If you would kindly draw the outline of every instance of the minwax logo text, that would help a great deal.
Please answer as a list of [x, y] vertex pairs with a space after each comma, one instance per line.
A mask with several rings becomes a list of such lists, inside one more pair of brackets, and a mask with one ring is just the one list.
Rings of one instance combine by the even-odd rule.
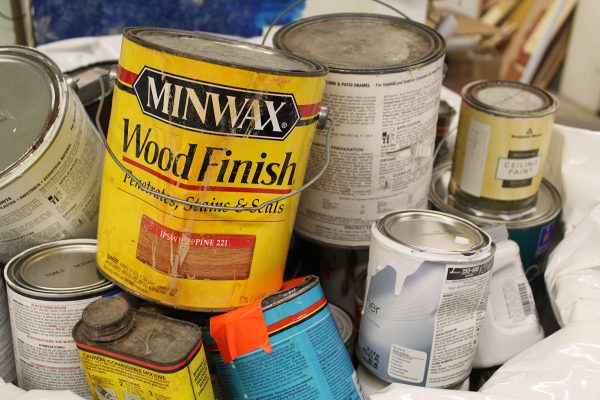
[[133, 85], [137, 97], [143, 113], [175, 126], [190, 130], [219, 135], [232, 135], [266, 139], [283, 140], [301, 119], [293, 95], [265, 92], [260, 92], [211, 84], [204, 82], [196, 81], [144, 67]]

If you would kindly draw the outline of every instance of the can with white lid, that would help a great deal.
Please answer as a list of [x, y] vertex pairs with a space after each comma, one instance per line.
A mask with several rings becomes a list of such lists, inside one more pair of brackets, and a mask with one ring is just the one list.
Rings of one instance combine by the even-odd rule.
[[8, 262], [4, 271], [14, 346], [18, 385], [27, 390], [38, 389], [69, 390], [81, 396], [90, 396], [89, 389], [71, 332], [86, 305], [98, 298], [114, 295], [121, 291], [98, 272], [96, 262], [96, 241], [92, 239], [71, 239], [40, 245], [20, 253]]
[[103, 147], [80, 101], [55, 63], [46, 56], [31, 48], [16, 46], [7, 46], [0, 49], [0, 85], [2, 92], [0, 99], [0, 262], [6, 262], [14, 255], [34, 245], [56, 240], [75, 237], [94, 238], [96, 234], [99, 197], [99, 186], [103, 154]]
[[439, 212], [423, 210], [405, 210], [387, 214], [374, 223], [364, 301], [357, 350], [358, 359], [365, 368], [384, 381], [439, 388], [453, 387], [464, 381], [469, 375], [476, 348], [479, 327], [485, 315], [494, 250], [490, 236], [475, 225], [463, 219]]

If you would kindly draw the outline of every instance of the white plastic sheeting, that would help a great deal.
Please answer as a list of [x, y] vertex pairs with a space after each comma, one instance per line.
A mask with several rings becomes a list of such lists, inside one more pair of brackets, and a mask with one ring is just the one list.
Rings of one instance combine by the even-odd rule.
[[[551, 254], [545, 273], [545, 281], [554, 313], [560, 325], [564, 326], [572, 322], [585, 321], [600, 321], [600, 205], [596, 205], [582, 220], [561, 242]], [[595, 172], [600, 179], [600, 168]], [[600, 335], [597, 340], [600, 342]]]
[[563, 209], [561, 219], [565, 222], [567, 231], [579, 223], [583, 218], [594, 206], [600, 202], [600, 132], [593, 131], [555, 124], [545, 168], [544, 174], [561, 192], [563, 203]]
[[69, 391], [57, 391], [37, 390], [25, 391], [17, 387], [10, 383], [5, 383], [0, 377], [0, 399], [5, 400], [82, 400], [82, 398]]

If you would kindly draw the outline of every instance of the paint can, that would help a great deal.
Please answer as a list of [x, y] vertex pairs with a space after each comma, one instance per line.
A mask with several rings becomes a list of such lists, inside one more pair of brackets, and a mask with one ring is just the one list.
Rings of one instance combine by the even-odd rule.
[[543, 279], [545, 262], [551, 249], [557, 244], [559, 239], [555, 233], [558, 229], [559, 217], [562, 207], [562, 201], [558, 190], [548, 181], [543, 179], [534, 205], [528, 210], [519, 214], [513, 213], [488, 212], [465, 204], [459, 199], [448, 193], [448, 183], [451, 178], [451, 167], [450, 162], [437, 167], [434, 171], [431, 185], [430, 200], [435, 209], [462, 217], [480, 226], [504, 224], [508, 231], [508, 237], [519, 245], [522, 264], [534, 294], [544, 288]]
[[338, 330], [346, 348], [351, 359], [354, 357], [354, 352], [357, 333], [355, 326], [352, 319], [348, 313], [343, 309], [335, 304], [329, 303], [330, 310], [335, 323]]
[[489, 235], [467, 220], [439, 212], [424, 210], [404, 210], [385, 215], [374, 223], [365, 298], [357, 348], [357, 357], [365, 368], [382, 380], [435, 388], [451, 388], [463, 382], [471, 373], [471, 362], [475, 353], [479, 327], [485, 315], [493, 260], [494, 247]]
[[104, 165], [98, 232], [98, 264], [103, 273], [118, 285], [142, 298], [179, 308], [211, 312], [222, 311], [254, 302], [280, 288], [298, 201], [296, 194], [302, 187], [310, 146], [319, 116], [326, 69], [318, 64], [269, 48], [210, 34], [166, 29], [137, 27], [124, 30], [108, 138], [115, 157]]
[[335, 323], [316, 276], [308, 276], [285, 282], [280, 291], [253, 304], [210, 319], [213, 346], [207, 345], [212, 350], [220, 377], [231, 399], [286, 398], [361, 399], [355, 371]]
[[158, 398], [166, 400], [187, 399], [214, 399], [202, 338], [201, 330], [197, 325], [151, 313], [146, 313], [131, 309], [127, 301], [119, 297], [97, 299], [84, 309], [80, 320], [73, 329], [73, 335], [88, 381], [89, 387], [95, 398], [104, 399], [135, 399]]
[[[3, 278], [0, 275], [0, 378], [5, 382], [13, 382], [16, 378], [16, 372], [14, 358], [14, 353], [11, 332], [10, 318], [7, 301], [7, 297]], [[0, 266], [3, 270], [4, 267], [1, 263]]]
[[0, 101], [0, 197], [0, 261], [5, 263], [16, 254], [37, 244], [72, 237], [92, 238], [96, 236], [100, 178], [103, 155], [103, 147], [79, 100], [56, 64], [46, 56], [32, 48], [16, 46], [5, 46], [0, 49], [0, 86], [2, 90]]
[[[426, 188], [431, 179], [434, 146], [445, 51], [445, 42], [437, 32], [426, 26], [406, 19], [383, 15], [354, 13], [350, 14], [329, 14], [300, 20], [284, 26], [274, 36], [274, 46], [326, 65], [329, 69], [323, 102], [336, 122], [332, 137], [332, 165], [319, 181], [303, 193], [295, 226], [296, 233], [321, 243], [346, 247], [365, 247], [369, 245], [371, 224], [381, 215], [399, 208], [427, 208]], [[324, 158], [325, 146], [322, 137], [317, 136], [313, 144], [307, 174], [314, 174]]]
[[368, 259], [368, 250], [356, 248], [354, 249], [347, 249], [336, 247], [317, 246], [316, 252], [318, 259], [320, 284], [329, 303], [336, 304], [348, 313], [354, 313], [355, 301], [354, 289], [356, 277], [361, 273], [367, 269]]
[[101, 79], [108, 79], [111, 72], [116, 69], [118, 61], [105, 61], [89, 65], [70, 71], [66, 73], [74, 82], [77, 86], [77, 95], [81, 101], [89, 117], [94, 121], [100, 104], [100, 99], [105, 98], [99, 119], [103, 132], [107, 132], [112, 105], [112, 88], [108, 84], [104, 89], [100, 83]]
[[86, 380], [71, 333], [72, 329], [81, 316], [82, 311], [89, 303], [98, 298], [112, 296], [121, 291], [98, 273], [95, 260], [96, 241], [91, 239], [70, 239], [36, 246], [19, 254], [9, 261], [4, 270], [14, 347], [17, 376], [19, 386], [24, 389], [69, 390], [83, 397], [90, 395]]
[[552, 95], [543, 90], [528, 84], [512, 81], [489, 80], [472, 82], [462, 89], [462, 102], [454, 154], [454, 158], [449, 191], [463, 202], [479, 209], [520, 212], [533, 206], [541, 184], [544, 166], [551, 138], [554, 114], [558, 107], [558, 102]]

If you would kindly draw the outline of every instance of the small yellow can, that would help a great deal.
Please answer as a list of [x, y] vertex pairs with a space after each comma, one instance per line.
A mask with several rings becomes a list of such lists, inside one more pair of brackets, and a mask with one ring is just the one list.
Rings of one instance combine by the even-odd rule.
[[461, 108], [449, 191], [460, 202], [478, 209], [509, 212], [527, 209], [534, 204], [539, 190], [546, 158], [550, 141], [555, 112], [558, 106], [557, 100], [547, 92], [531, 85], [510, 81], [491, 80], [474, 82], [464, 87], [462, 94], [463, 100]]
[[135, 399], [156, 399], [169, 400], [192, 399], [214, 399], [200, 328], [194, 324], [140, 311], [131, 310], [126, 300], [121, 297], [99, 299], [89, 304], [83, 311], [82, 318], [73, 329], [73, 335], [92, 395], [96, 399], [130, 400]]
[[207, 311], [221, 311], [251, 303], [280, 288], [299, 197], [291, 195], [302, 186], [308, 158], [319, 115], [326, 71], [322, 66], [274, 49], [207, 34], [156, 28], [127, 28], [124, 33], [107, 141], [120, 165], [107, 157], [104, 167], [100, 204], [97, 259], [100, 270], [118, 285], [140, 297], [178, 308]]

